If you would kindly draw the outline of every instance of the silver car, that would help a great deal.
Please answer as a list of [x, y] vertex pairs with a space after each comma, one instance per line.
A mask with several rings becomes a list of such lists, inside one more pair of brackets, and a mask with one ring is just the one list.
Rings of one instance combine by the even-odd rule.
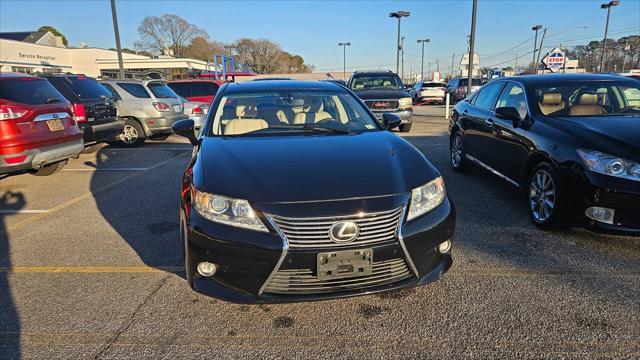
[[209, 104], [205, 102], [195, 101], [190, 101], [184, 98], [180, 97], [183, 102], [184, 108], [184, 114], [194, 121], [194, 129], [197, 135], [199, 131], [207, 116]]
[[126, 146], [140, 146], [148, 139], [164, 140], [172, 133], [171, 125], [176, 121], [189, 118], [184, 112], [183, 102], [178, 95], [169, 88], [164, 80], [104, 80], [99, 82], [108, 89], [117, 100], [116, 104], [118, 116], [126, 120], [123, 132], [120, 136], [121, 143]]

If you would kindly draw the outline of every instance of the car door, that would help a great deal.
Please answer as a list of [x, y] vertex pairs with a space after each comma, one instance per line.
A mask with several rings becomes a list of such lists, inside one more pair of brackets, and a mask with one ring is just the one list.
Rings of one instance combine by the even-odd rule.
[[490, 146], [490, 137], [492, 137], [493, 118], [495, 117], [493, 110], [497, 99], [506, 83], [502, 81], [497, 81], [488, 84], [470, 99], [469, 104], [462, 108], [463, 113], [461, 114], [464, 120], [462, 124], [464, 130], [463, 145], [466, 155], [471, 156], [473, 161], [478, 161], [486, 165], [487, 158], [493, 155]]
[[[529, 151], [529, 143], [526, 137], [526, 125], [528, 117], [528, 108], [525, 93], [523, 86], [513, 81], [509, 81], [502, 91], [495, 105], [490, 118], [490, 127], [491, 133], [487, 140], [488, 155], [482, 159], [486, 164], [509, 179], [507, 180], [518, 185], [520, 180], [521, 170], [526, 163]], [[520, 115], [520, 122], [515, 124], [513, 120], [500, 118], [496, 115], [495, 110], [500, 107], [512, 107], [517, 109]]]

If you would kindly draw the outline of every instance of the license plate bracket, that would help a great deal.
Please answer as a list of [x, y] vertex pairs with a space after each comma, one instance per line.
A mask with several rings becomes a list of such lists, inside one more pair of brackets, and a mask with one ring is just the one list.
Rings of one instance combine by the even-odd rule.
[[60, 131], [64, 130], [64, 127], [62, 121], [59, 119], [54, 119], [50, 120], [47, 120], [46, 123], [48, 128], [50, 132]]
[[327, 280], [372, 275], [373, 253], [372, 249], [355, 249], [349, 250], [317, 253], [317, 280]]

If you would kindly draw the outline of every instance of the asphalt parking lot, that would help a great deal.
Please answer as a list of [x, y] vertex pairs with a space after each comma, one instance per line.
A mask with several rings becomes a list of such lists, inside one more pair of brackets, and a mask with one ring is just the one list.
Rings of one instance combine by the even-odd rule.
[[422, 287], [391, 293], [319, 302], [275, 305], [236, 305], [201, 296], [190, 290], [182, 275], [177, 207], [180, 177], [190, 154], [190, 144], [177, 137], [130, 150], [109, 146], [71, 161], [62, 172], [51, 177], [17, 176], [0, 180], [0, 358], [242, 358], [414, 358], [640, 358], [640, 238], [601, 235], [578, 229], [556, 233], [539, 232], [529, 221], [520, 194], [505, 183], [477, 169], [465, 175], [453, 174], [448, 165], [448, 140], [443, 106], [418, 107], [413, 130], [404, 137], [422, 151], [442, 173], [458, 212], [452, 269], [441, 281]]

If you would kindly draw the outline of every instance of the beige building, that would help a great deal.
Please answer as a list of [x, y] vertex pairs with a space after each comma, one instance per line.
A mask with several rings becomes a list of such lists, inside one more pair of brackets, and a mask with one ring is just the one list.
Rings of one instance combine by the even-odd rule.
[[[117, 52], [112, 50], [88, 47], [76, 48], [68, 48], [63, 45], [61, 38], [48, 32], [26, 32], [22, 33], [0, 33], [0, 72], [21, 72], [30, 74], [43, 73], [72, 73], [83, 74], [93, 77], [116, 77], [118, 73], [118, 67]], [[141, 55], [123, 53], [123, 60], [126, 77], [144, 77], [172, 79], [186, 78], [188, 73], [194, 71], [210, 71], [210, 64], [204, 61], [186, 58], [176, 58], [169, 56], [150, 57]]]

